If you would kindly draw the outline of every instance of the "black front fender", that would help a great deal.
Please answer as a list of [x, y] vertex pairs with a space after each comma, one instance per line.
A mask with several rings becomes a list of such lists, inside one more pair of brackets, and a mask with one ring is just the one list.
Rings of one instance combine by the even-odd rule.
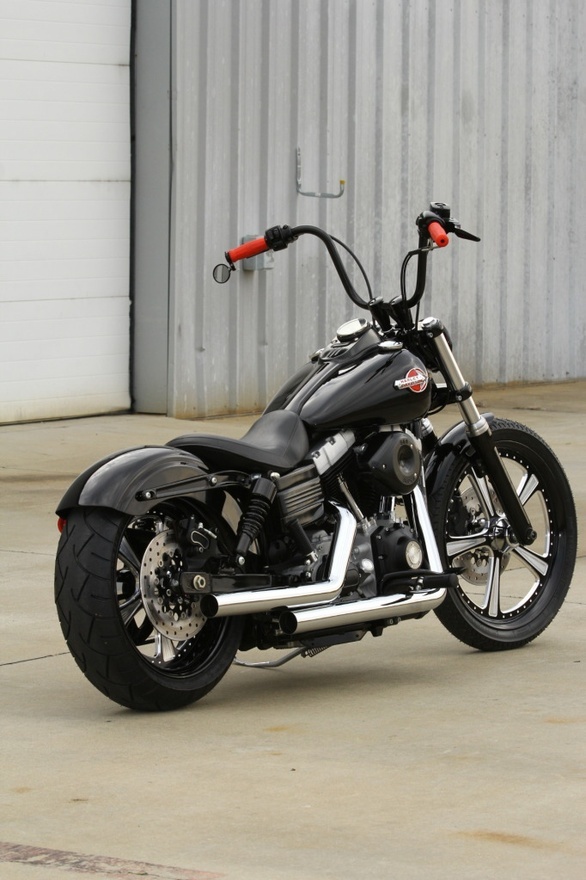
[[[427, 458], [425, 467], [426, 487], [428, 496], [433, 492], [435, 488], [443, 483], [452, 458], [463, 455], [472, 456], [475, 452], [466, 433], [466, 427], [464, 422], [459, 422], [442, 435]], [[493, 413], [483, 413], [484, 417], [490, 426], [495, 418]]]
[[205, 477], [209, 470], [198, 457], [182, 450], [166, 446], [147, 446], [120, 451], [95, 463], [76, 478], [64, 495], [56, 511], [58, 515], [65, 516], [67, 511], [76, 506], [106, 507], [133, 515], [146, 513], [158, 495], [145, 495], [159, 489], [184, 484], [185, 491], [180, 494], [201, 497], [209, 486]]

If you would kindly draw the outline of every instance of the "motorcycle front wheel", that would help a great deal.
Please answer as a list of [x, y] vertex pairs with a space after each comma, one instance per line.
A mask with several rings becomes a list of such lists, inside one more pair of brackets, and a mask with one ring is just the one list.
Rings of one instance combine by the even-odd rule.
[[215, 687], [231, 665], [241, 640], [243, 625], [242, 618], [205, 619], [193, 594], [181, 589], [183, 551], [178, 536], [179, 523], [195, 513], [204, 539], [222, 544], [232, 534], [218, 517], [206, 518], [207, 511], [186, 500], [163, 505], [140, 517], [132, 517], [106, 508], [78, 508], [69, 512], [59, 543], [55, 572], [55, 599], [61, 627], [71, 653], [88, 680], [107, 697], [128, 708], [146, 711], [158, 711], [175, 709], [197, 701]]
[[496, 447], [537, 535], [533, 544], [525, 546], [515, 540], [496, 494], [477, 457], [453, 456], [443, 476], [441, 485], [436, 485], [429, 498], [430, 516], [444, 564], [458, 573], [459, 586], [449, 590], [446, 599], [434, 612], [452, 634], [471, 647], [491, 651], [521, 647], [537, 637], [551, 622], [561, 607], [571, 582], [577, 547], [577, 528], [575, 506], [567, 478], [556, 456], [543, 440], [527, 427], [507, 419], [495, 419], [491, 426]]

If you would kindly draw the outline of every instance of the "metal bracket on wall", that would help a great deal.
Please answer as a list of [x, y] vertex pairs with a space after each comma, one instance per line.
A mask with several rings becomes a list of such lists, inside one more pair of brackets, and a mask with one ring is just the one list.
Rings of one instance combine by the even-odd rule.
[[296, 186], [298, 194], [310, 197], [336, 199], [341, 197], [345, 190], [345, 180], [340, 179], [340, 189], [338, 193], [306, 192], [302, 191], [301, 174], [301, 149], [297, 146], [296, 153]]

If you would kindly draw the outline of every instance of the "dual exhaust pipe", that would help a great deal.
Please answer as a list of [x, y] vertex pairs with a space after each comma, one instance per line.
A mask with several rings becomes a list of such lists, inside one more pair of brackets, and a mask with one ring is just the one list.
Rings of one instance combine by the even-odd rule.
[[442, 587], [408, 594], [401, 593], [388, 596], [376, 597], [323, 608], [302, 609], [297, 611], [286, 609], [279, 617], [280, 630], [287, 635], [294, 635], [332, 628], [354, 626], [376, 621], [421, 614], [433, 609], [443, 601], [447, 589]]
[[292, 587], [246, 590], [222, 594], [205, 594], [200, 601], [200, 609], [207, 618], [211, 618], [269, 612], [277, 613], [281, 631], [288, 636], [341, 627], [353, 626], [375, 621], [424, 613], [440, 605], [446, 595], [446, 588], [423, 589], [416, 592], [400, 593], [334, 605], [330, 604], [340, 596], [353, 547], [357, 526], [356, 520], [352, 513], [339, 505], [334, 505], [338, 516], [338, 526], [335, 534], [329, 577], [325, 581]]
[[200, 601], [200, 609], [205, 616], [210, 618], [259, 613], [298, 606], [314, 605], [318, 603], [327, 603], [337, 598], [342, 590], [358, 524], [351, 512], [334, 503], [338, 517], [338, 525], [335, 535], [329, 578], [325, 581], [300, 585], [293, 587], [245, 590], [223, 594], [204, 594]]

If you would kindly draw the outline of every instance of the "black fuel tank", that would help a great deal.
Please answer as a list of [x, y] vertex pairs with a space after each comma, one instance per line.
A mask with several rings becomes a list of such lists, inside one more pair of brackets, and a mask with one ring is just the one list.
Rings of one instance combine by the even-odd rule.
[[299, 414], [303, 421], [315, 428], [326, 430], [362, 425], [405, 424], [426, 415], [431, 403], [431, 385], [427, 371], [421, 361], [405, 349], [389, 351], [384, 344], [373, 347], [356, 360], [350, 358], [331, 361], [326, 355], [317, 362], [305, 365], [272, 401], [266, 409], [289, 409]]
[[331, 370], [332, 364], [319, 377], [314, 374], [307, 385], [300, 389], [286, 407], [295, 410], [307, 424], [317, 428], [329, 429], [347, 426], [373, 424], [403, 424], [424, 416], [430, 407], [431, 391], [429, 376], [423, 363], [407, 350], [392, 351], [384, 350], [384, 343], [358, 362], [347, 364], [338, 364], [335, 370]]

